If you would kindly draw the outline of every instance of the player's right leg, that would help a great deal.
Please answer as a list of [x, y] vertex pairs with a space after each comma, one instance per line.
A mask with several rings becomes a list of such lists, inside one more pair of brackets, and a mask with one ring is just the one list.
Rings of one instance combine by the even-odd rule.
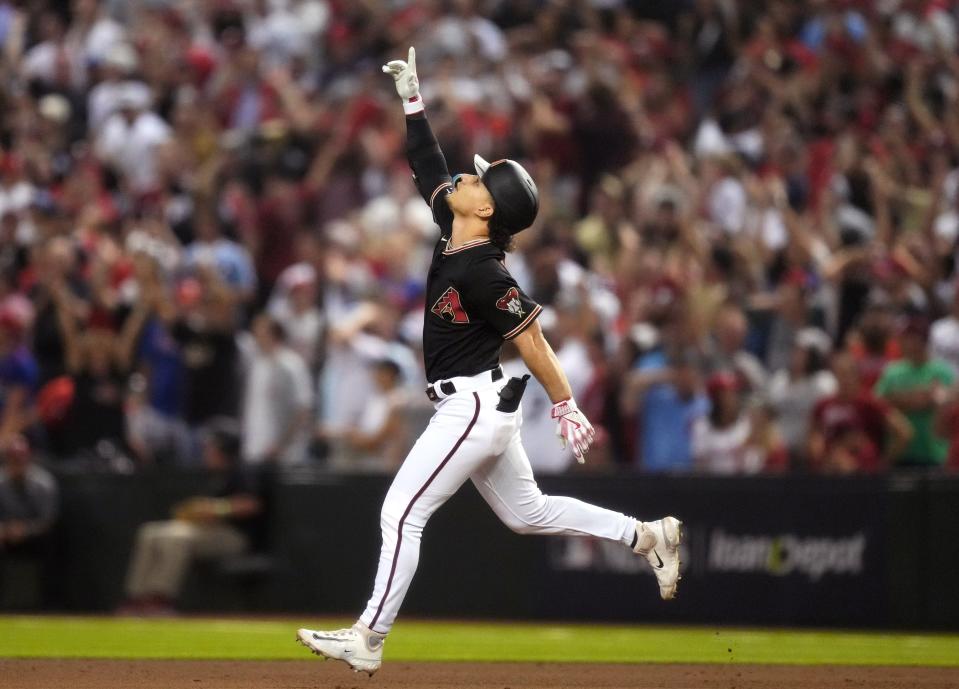
[[478, 469], [471, 478], [480, 493], [504, 524], [518, 533], [552, 535], [585, 536], [620, 542], [645, 558], [651, 565], [657, 578], [661, 596], [665, 601], [674, 597], [679, 577], [679, 547], [681, 540], [681, 523], [671, 516], [652, 522], [641, 522], [623, 514], [571, 498], [544, 495], [539, 488], [517, 430], [503, 453]]
[[497, 419], [489, 404], [495, 406], [495, 395], [488, 390], [458, 393], [442, 401], [426, 429], [417, 441], [397, 473], [385, 499], [381, 513], [382, 547], [373, 593], [364, 612], [352, 628], [329, 632], [301, 629], [297, 635], [298, 640], [318, 655], [345, 661], [355, 670], [372, 674], [380, 667], [385, 636], [392, 626], [417, 568], [422, 531], [430, 517], [494, 451], [491, 441]]

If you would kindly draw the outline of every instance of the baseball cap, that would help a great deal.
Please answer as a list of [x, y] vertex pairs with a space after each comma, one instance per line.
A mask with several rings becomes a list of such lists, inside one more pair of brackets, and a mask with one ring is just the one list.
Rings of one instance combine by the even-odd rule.
[[706, 385], [708, 394], [712, 396], [726, 390], [735, 391], [740, 389], [739, 381], [735, 373], [728, 371], [719, 371], [712, 374], [707, 380]]
[[796, 333], [794, 342], [796, 346], [806, 349], [810, 348], [815, 349], [825, 357], [832, 351], [832, 341], [829, 335], [824, 331], [815, 327], [807, 327], [800, 330]]
[[103, 57], [103, 61], [104, 65], [117, 69], [125, 73], [129, 73], [137, 69], [139, 62], [137, 54], [133, 47], [129, 44], [124, 42], [117, 42], [107, 51]]
[[116, 98], [116, 108], [119, 110], [145, 110], [149, 108], [151, 104], [151, 97], [148, 89], [142, 82], [132, 81], [127, 81], [118, 90]]
[[490, 163], [477, 154], [474, 158], [474, 166], [478, 175], [489, 191], [495, 205], [494, 215], [512, 235], [530, 226], [534, 221], [538, 211], [538, 189], [530, 176], [524, 168], [513, 160], [503, 159]]

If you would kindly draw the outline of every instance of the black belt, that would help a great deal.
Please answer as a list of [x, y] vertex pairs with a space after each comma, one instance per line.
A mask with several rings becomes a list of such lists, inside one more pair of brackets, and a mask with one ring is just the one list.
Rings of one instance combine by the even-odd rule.
[[[455, 385], [450, 381], [443, 381], [438, 386], [444, 397], [448, 397], [456, 392]], [[439, 401], [440, 398], [436, 391], [436, 385], [429, 385], [426, 390], [426, 394], [430, 401], [434, 402]], [[489, 371], [492, 383], [505, 377], [501, 367], [497, 367]]]

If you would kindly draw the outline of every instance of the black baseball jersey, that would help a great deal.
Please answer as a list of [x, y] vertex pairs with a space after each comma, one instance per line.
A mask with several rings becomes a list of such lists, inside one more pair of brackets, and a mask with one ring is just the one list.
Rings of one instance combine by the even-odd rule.
[[524, 294], [505, 267], [503, 250], [495, 246], [487, 239], [480, 239], [455, 247], [449, 247], [453, 217], [445, 198], [452, 190], [452, 183], [443, 157], [424, 115], [407, 117], [408, 155], [418, 189], [431, 208], [442, 234], [434, 250], [427, 283], [423, 346], [427, 380], [431, 383], [458, 376], [471, 376], [498, 366], [502, 341], [514, 338], [530, 326], [540, 313], [541, 307]]

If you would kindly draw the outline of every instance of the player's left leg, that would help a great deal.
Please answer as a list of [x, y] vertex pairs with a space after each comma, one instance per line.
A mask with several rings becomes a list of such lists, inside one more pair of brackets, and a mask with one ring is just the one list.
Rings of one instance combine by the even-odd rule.
[[659, 582], [661, 596], [666, 600], [674, 597], [679, 576], [679, 547], [681, 539], [680, 522], [672, 517], [650, 522], [641, 522], [631, 517], [572, 498], [543, 495], [536, 482], [518, 430], [504, 452], [492, 461], [485, 464], [471, 476], [474, 485], [500, 519], [513, 531], [523, 534], [586, 536], [621, 542], [646, 558], [652, 566]]
[[631, 546], [636, 535], [637, 520], [624, 514], [589, 504], [574, 498], [549, 496], [542, 493], [535, 480], [532, 469], [518, 433], [503, 453], [476, 471], [471, 478], [477, 489], [504, 524], [517, 533], [530, 534], [589, 536], [615, 541]]
[[381, 513], [382, 541], [380, 560], [372, 595], [363, 614], [352, 628], [332, 631], [299, 629], [297, 639], [319, 656], [346, 661], [354, 670], [373, 674], [381, 665], [384, 640], [398, 614], [417, 567], [422, 533], [432, 514], [484, 463], [509, 443], [513, 425], [507, 416], [494, 410], [498, 400], [495, 385], [489, 384], [474, 391], [458, 393], [439, 401], [436, 412], [398, 471], [384, 501]]

